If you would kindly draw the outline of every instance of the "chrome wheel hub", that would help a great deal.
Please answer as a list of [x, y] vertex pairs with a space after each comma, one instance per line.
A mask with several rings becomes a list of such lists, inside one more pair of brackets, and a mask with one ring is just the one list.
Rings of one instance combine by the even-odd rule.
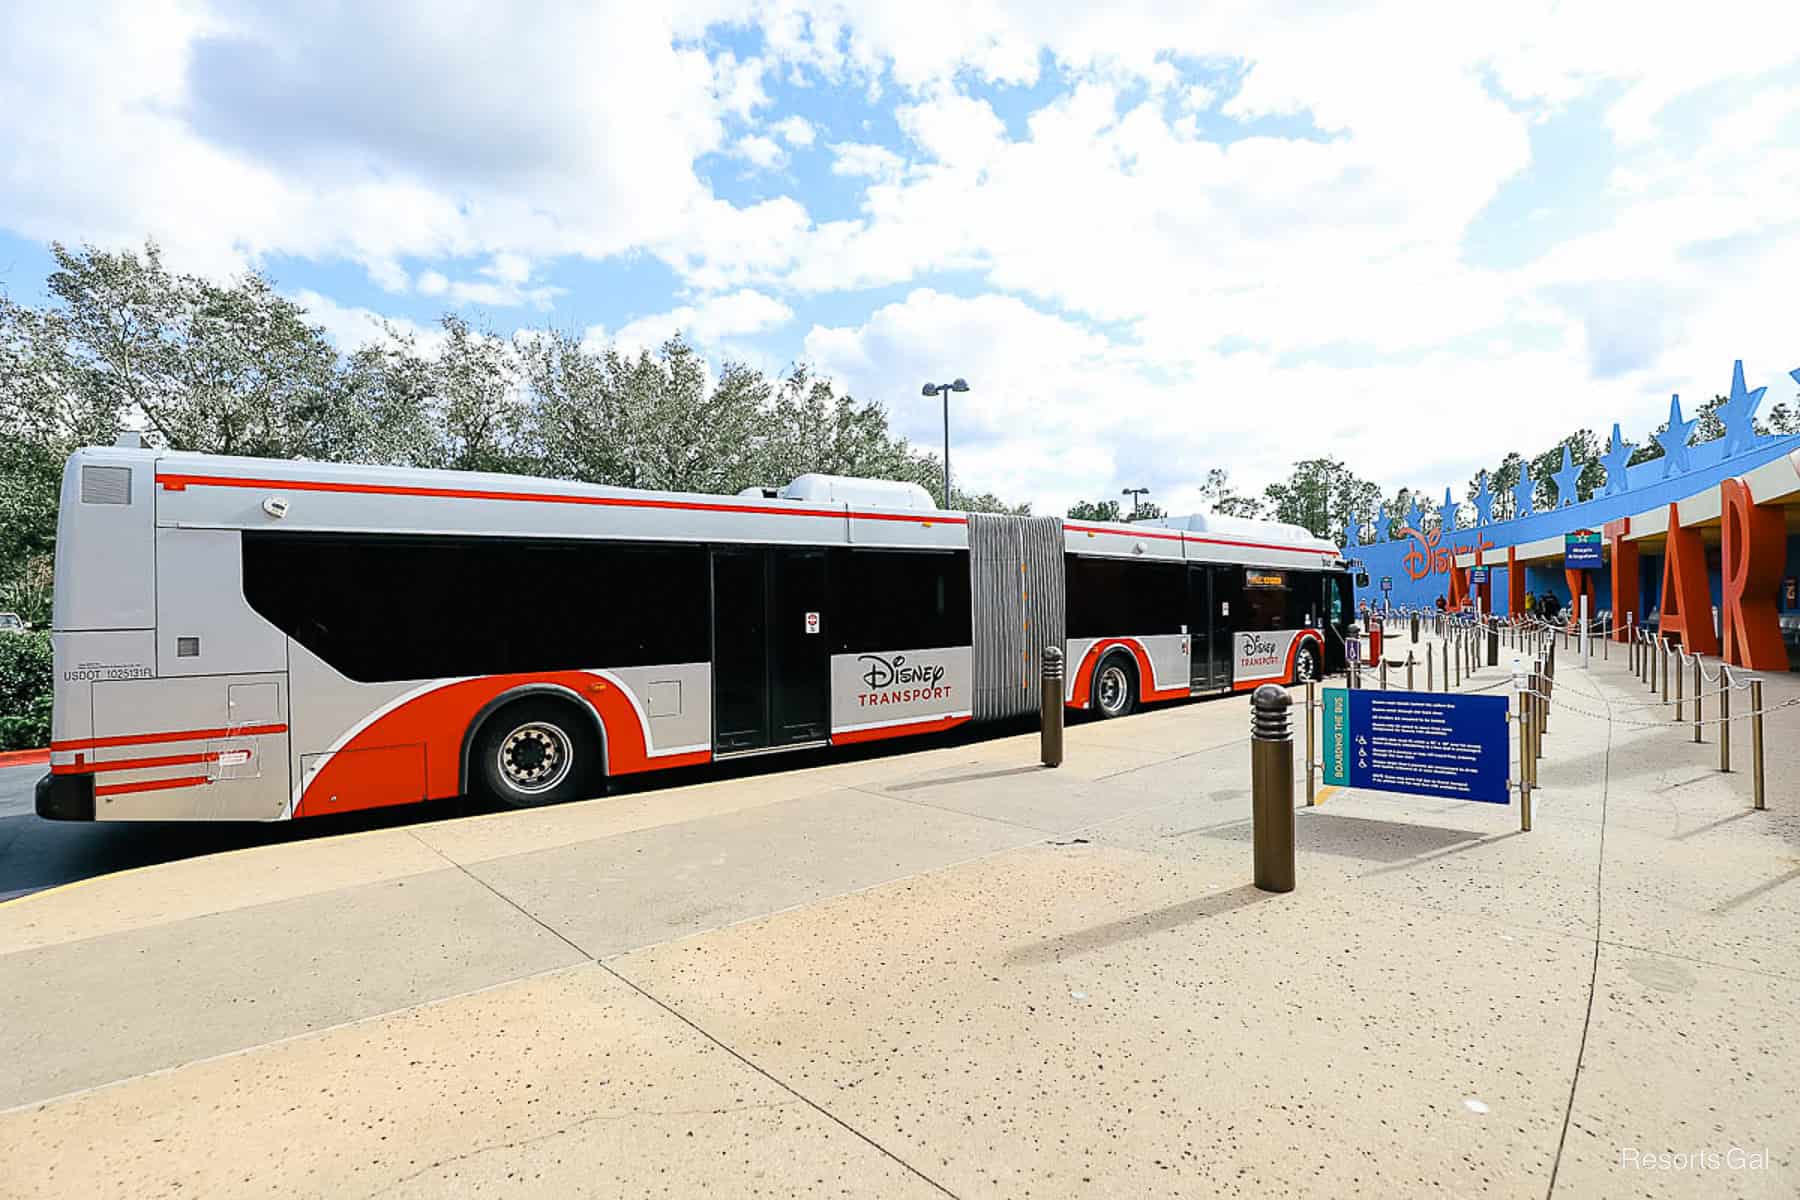
[[1124, 669], [1116, 664], [1109, 664], [1101, 670], [1097, 685], [1099, 706], [1106, 714], [1116, 714], [1123, 711], [1127, 700], [1129, 681]]
[[552, 789], [567, 777], [573, 763], [573, 748], [566, 733], [554, 725], [535, 722], [519, 726], [501, 741], [497, 754], [497, 764], [500, 776], [514, 790], [527, 794], [538, 794]]

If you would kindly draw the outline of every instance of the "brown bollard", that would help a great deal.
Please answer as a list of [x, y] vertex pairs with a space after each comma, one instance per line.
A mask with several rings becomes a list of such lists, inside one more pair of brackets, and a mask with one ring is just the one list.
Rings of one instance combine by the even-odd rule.
[[1044, 651], [1042, 669], [1041, 724], [1041, 762], [1045, 767], [1056, 768], [1063, 762], [1064, 727], [1064, 658], [1062, 650], [1055, 646], [1047, 646]]
[[1415, 679], [1414, 675], [1415, 663], [1413, 652], [1409, 649], [1405, 665], [1407, 673], [1407, 690], [1414, 690]]
[[1753, 679], [1750, 685], [1753, 787], [1753, 803], [1756, 810], [1766, 809], [1765, 795], [1762, 705], [1762, 684], [1760, 679]]
[[1292, 892], [1295, 886], [1295, 862], [1292, 736], [1289, 718], [1291, 699], [1285, 688], [1265, 683], [1252, 692], [1252, 785], [1254, 865], [1254, 884], [1258, 889], [1278, 893]]

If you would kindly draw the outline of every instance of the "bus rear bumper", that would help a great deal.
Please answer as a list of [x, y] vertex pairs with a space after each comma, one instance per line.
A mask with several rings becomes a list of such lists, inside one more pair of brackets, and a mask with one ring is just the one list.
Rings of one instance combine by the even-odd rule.
[[37, 782], [35, 789], [35, 809], [38, 816], [43, 819], [73, 821], [93, 821], [95, 817], [95, 798], [93, 776], [85, 774], [47, 774]]

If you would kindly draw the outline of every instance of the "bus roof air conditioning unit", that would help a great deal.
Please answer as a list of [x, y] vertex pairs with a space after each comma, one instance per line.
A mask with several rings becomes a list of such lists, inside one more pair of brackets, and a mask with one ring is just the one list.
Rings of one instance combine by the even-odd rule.
[[805, 474], [796, 478], [780, 491], [780, 498], [815, 503], [847, 504], [890, 509], [936, 511], [936, 506], [928, 492], [916, 483], [815, 474]]

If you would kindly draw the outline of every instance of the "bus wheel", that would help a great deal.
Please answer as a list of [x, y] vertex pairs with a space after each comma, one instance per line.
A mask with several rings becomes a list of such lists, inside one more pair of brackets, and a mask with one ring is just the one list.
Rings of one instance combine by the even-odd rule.
[[1310, 641], [1303, 641], [1297, 651], [1295, 665], [1295, 681], [1299, 683], [1313, 682], [1319, 678], [1319, 667], [1316, 651]]
[[1103, 658], [1096, 668], [1093, 684], [1092, 709], [1104, 719], [1128, 715], [1135, 706], [1137, 690], [1135, 668], [1125, 655], [1114, 654]]
[[590, 793], [592, 782], [600, 778], [600, 746], [590, 725], [570, 706], [553, 700], [527, 699], [500, 709], [484, 723], [475, 751], [479, 777], [489, 795], [512, 808], [558, 803]]

